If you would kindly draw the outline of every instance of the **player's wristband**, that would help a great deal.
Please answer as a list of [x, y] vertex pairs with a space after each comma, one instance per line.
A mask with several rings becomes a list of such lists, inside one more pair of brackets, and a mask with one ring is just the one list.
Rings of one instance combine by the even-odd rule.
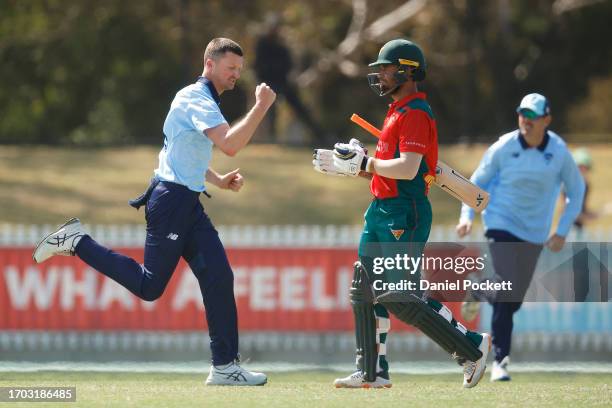
[[361, 170], [369, 173], [373, 173], [373, 158], [369, 157], [367, 159], [362, 161], [361, 168]]

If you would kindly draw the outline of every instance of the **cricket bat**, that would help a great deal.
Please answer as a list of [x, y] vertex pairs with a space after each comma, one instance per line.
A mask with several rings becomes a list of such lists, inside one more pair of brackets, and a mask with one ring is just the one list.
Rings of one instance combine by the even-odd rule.
[[[472, 208], [477, 212], [484, 210], [488, 204], [490, 198], [489, 193], [474, 184], [468, 179], [452, 168], [445, 163], [439, 160], [436, 167], [436, 175], [434, 179], [431, 175], [426, 176], [426, 182], [430, 183], [432, 182], [449, 194]], [[349, 119], [377, 138], [380, 138], [381, 134], [380, 130], [355, 113]]]

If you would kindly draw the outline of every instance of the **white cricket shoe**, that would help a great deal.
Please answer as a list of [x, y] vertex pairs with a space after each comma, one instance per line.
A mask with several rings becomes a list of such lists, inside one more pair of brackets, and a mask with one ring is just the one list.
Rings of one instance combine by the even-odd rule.
[[507, 370], [507, 367], [510, 361], [509, 355], [503, 358], [501, 362], [494, 361], [491, 372], [491, 382], [500, 381], [510, 381], [511, 378]]
[[204, 384], [208, 386], [264, 386], [267, 382], [267, 376], [262, 373], [249, 371], [242, 368], [237, 360], [229, 364], [224, 367], [211, 365], [210, 372]]
[[482, 340], [479, 349], [482, 353], [482, 357], [475, 362], [467, 361], [464, 364], [464, 375], [463, 388], [471, 388], [476, 386], [483, 376], [486, 368], [486, 360], [491, 348], [491, 336], [487, 333], [482, 333]]
[[364, 377], [364, 373], [359, 370], [346, 377], [342, 378], [338, 378], [334, 380], [334, 384], [335, 388], [392, 388], [392, 382], [388, 379], [386, 379], [380, 376], [376, 377], [375, 381], [371, 382], [365, 381]]
[[75, 255], [74, 250], [81, 238], [85, 235], [85, 231], [78, 218], [72, 218], [62, 225], [55, 231], [43, 238], [37, 245], [32, 255], [33, 259], [36, 263], [40, 263], [55, 255], [70, 256]]

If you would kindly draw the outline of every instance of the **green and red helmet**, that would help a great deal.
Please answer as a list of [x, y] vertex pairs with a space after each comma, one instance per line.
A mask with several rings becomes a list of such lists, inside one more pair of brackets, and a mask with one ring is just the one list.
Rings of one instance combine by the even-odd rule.
[[[419, 46], [409, 40], [401, 39], [396, 39], [388, 42], [380, 49], [377, 60], [369, 65], [371, 67], [390, 64], [397, 65], [399, 69], [395, 77], [398, 86], [405, 82], [410, 76], [415, 82], [423, 81], [426, 76], [426, 63], [424, 55]], [[380, 95], [384, 95], [394, 91], [397, 87], [393, 89], [384, 91], [381, 89], [377, 73], [368, 74], [368, 79], [371, 87]]]

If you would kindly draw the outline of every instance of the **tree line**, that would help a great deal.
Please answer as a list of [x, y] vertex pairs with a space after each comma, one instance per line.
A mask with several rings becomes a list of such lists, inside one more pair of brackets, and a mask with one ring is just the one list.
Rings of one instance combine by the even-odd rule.
[[[131, 2], [120, 0], [7, 0], [0, 2], [0, 143], [84, 145], [161, 144], [162, 124], [173, 94], [201, 74], [203, 49], [210, 38], [223, 36], [235, 39], [244, 47], [246, 68], [237, 90], [222, 95], [222, 110], [231, 121], [241, 116], [249, 106], [257, 79], [251, 68], [257, 40], [272, 12], [279, 20], [279, 33], [293, 60], [290, 79], [321, 128], [335, 137], [344, 139], [361, 133], [347, 119], [354, 111], [380, 125], [389, 101], [376, 96], [368, 88], [365, 76], [381, 45], [391, 38], [406, 37], [422, 46], [428, 62], [428, 77], [423, 85], [436, 115], [441, 142], [488, 141], [515, 126], [515, 107], [525, 93], [540, 92], [549, 97], [553, 111], [555, 129], [572, 135], [576, 141], [604, 140], [612, 131], [612, 50], [607, 39], [612, 37], [612, 1], [589, 0], [413, 0], [409, 1], [337, 0], [290, 1], [270, 0], [150, 0]], [[310, 145], [314, 139], [307, 137], [299, 142]], [[286, 133], [294, 128], [284, 122]]]

